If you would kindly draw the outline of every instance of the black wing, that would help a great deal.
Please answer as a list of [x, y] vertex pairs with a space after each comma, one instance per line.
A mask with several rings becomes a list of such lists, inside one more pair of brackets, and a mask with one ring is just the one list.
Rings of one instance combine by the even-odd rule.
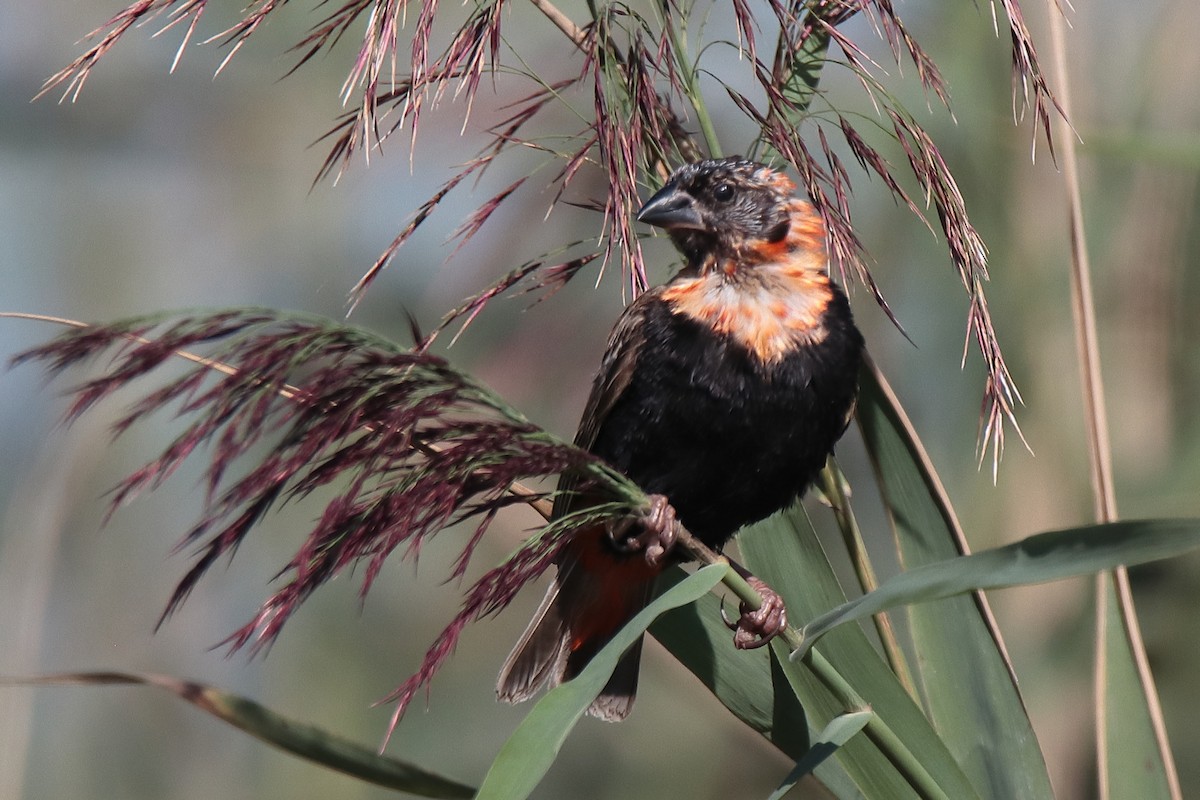
[[[658, 300], [662, 292], [661, 287], [643, 293], [628, 306], [612, 330], [574, 441], [576, 445], [590, 451], [593, 447], [610, 411], [630, 385], [644, 342], [644, 323], [648, 305]], [[559, 484], [560, 493], [555, 500], [553, 517], [557, 517], [566, 512], [577, 499], [570, 494], [576, 481], [576, 476], [564, 473]]]

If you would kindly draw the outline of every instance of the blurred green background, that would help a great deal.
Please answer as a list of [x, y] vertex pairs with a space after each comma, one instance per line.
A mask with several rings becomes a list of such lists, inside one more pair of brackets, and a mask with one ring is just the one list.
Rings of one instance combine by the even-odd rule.
[[[258, 304], [341, 316], [347, 292], [416, 208], [486, 141], [481, 133], [503, 116], [498, 103], [478, 103], [462, 138], [458, 108], [428, 114], [412, 161], [399, 138], [333, 183], [310, 186], [326, 152], [316, 141], [341, 110], [337, 94], [352, 52], [345, 45], [279, 82], [293, 62], [285, 52], [316, 18], [291, 7], [275, 16], [214, 80], [223, 50], [191, 46], [173, 75], [167, 72], [182, 32], [134, 31], [100, 64], [77, 103], [29, 102], [43, 81], [81, 51], [77, 39], [115, 12], [121, 3], [12, 0], [0, 6], [0, 308], [100, 321], [162, 309]], [[169, 673], [215, 684], [369, 744], [381, 741], [391, 709], [371, 706], [407, 675], [458, 604], [455, 587], [441, 584], [454, 536], [424, 551], [419, 569], [394, 563], [361, 603], [356, 576], [343, 576], [307, 603], [266, 658], [229, 657], [216, 645], [251, 616], [319, 507], [302, 504], [268, 520], [227, 569], [217, 569], [157, 635], [153, 625], [188, 560], [171, 549], [199, 512], [198, 469], [184, 469], [161, 491], [135, 501], [102, 530], [105, 491], [164, 444], [172, 426], [165, 416], [112, 444], [106, 427], [130, 394], [63, 430], [61, 388], [28, 367], [0, 374], [0, 675], [104, 668]], [[1065, 191], [1043, 141], [1032, 163], [1030, 123], [1012, 124], [1007, 36], [996, 39], [986, 4], [909, 2], [901, 13], [950, 83], [956, 120], [928, 105], [908, 64], [888, 80], [937, 140], [991, 253], [993, 317], [1026, 405], [1019, 417], [1032, 454], [1012, 435], [995, 483], [974, 452], [982, 373], [974, 351], [959, 370], [967, 303], [939, 240], [889, 199], [880, 183], [856, 174], [855, 216], [879, 280], [914, 344], [905, 341], [861, 290], [853, 298], [862, 329], [928, 447], [975, 549], [1090, 520], [1092, 514], [1068, 289]], [[1069, 46], [1088, 238], [1092, 256], [1120, 512], [1126, 517], [1194, 515], [1200, 510], [1197, 319], [1197, 173], [1200, 168], [1200, 53], [1191, 43], [1200, 5], [1148, 1], [1087, 4], [1072, 14]], [[0, 689], [0, 798], [384, 797], [388, 793], [282, 755], [165, 696], [144, 689]], [[787, 765], [651, 645], [637, 713], [619, 727], [585, 720], [538, 793], [541, 798], [762, 797], [781, 779]], [[543, 223], [550, 196], [533, 189], [541, 172], [453, 260], [447, 238], [474, 206], [543, 162], [534, 154], [498, 163], [473, 195], [467, 186], [427, 223], [368, 294], [352, 321], [405, 341], [408, 310], [429, 328], [448, 308], [519, 263], [598, 231], [599, 216], [564, 205]], [[497, 301], [448, 354], [551, 430], [571, 435], [622, 295], [612, 264], [597, 289], [590, 275], [533, 308], [528, 297]], [[993, 600], [1061, 798], [1092, 794], [1091, 581], [998, 592]], [[415, 702], [388, 752], [475, 783], [525, 710], [494, 703], [494, 674], [541, 594], [532, 588], [515, 608], [470, 630], [425, 703]], [[1136, 596], [1187, 796], [1200, 794], [1200, 745], [1193, 676], [1200, 662], [1190, 612], [1200, 594], [1200, 562], [1193, 558], [1135, 571]], [[513, 44], [552, 74], [568, 74], [571, 46], [529, 6], [511, 10]], [[865, 528], [882, 549], [889, 540], [854, 431], [840, 449]], [[5, 358], [57, 332], [45, 323], [0, 320], [0, 357]], [[476, 569], [505, 554], [537, 519], [518, 509], [500, 524]], [[853, 79], [831, 69], [825, 85], [837, 107], [872, 112]], [[1044, 4], [1029, 0], [1024, 11], [1049, 67]], [[727, 107], [718, 107], [718, 129], [732, 151], [747, 129]], [[196, 39], [221, 31], [239, 12], [232, 4], [206, 14]], [[667, 278], [673, 257], [661, 241], [647, 244], [654, 281]], [[849, 29], [886, 66], [886, 49], [861, 22]], [[507, 102], [527, 94], [530, 85], [501, 80], [497, 89]], [[603, 183], [585, 174], [575, 193], [602, 199]], [[729, 53], [713, 52], [714, 65], [737, 69]], [[580, 20], [582, 4], [561, 4]]]

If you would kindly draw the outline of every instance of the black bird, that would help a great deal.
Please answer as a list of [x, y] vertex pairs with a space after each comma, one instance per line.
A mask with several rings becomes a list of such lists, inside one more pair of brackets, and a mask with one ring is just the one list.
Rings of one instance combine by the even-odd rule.
[[[685, 164], [640, 210], [638, 220], [665, 229], [687, 262], [668, 283], [642, 294], [628, 307], [613, 330], [575, 441], [619, 469], [655, 499], [653, 514], [619, 536], [601, 525], [576, 532], [558, 556], [556, 577], [533, 620], [504, 664], [496, 689], [500, 698], [514, 703], [530, 698], [542, 684], [555, 685], [576, 675], [619, 628], [646, 605], [656, 577], [667, 566], [673, 515], [698, 539], [719, 550], [738, 529], [790, 505], [809, 487], [847, 426], [854, 407], [863, 343], [844, 293], [830, 279], [823, 221], [785, 174], [741, 158]], [[629, 713], [636, 690], [641, 642], [631, 647], [588, 712], [605, 720], [621, 720]], [[556, 503], [556, 517], [587, 502], [577, 495]], [[783, 627], [782, 606], [775, 595], [770, 626]], [[734, 642], [743, 648], [756, 642], [755, 632], [739, 631]]]

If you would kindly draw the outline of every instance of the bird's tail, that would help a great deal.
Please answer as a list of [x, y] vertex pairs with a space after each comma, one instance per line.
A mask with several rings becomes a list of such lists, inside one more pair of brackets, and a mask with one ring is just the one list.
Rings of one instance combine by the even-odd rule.
[[[607, 535], [602, 530], [578, 536], [565, 548], [559, 562], [557, 575], [533, 618], [502, 667], [497, 685], [498, 698], [512, 704], [529, 699], [544, 685], [550, 688], [576, 676], [627, 621], [646, 606], [660, 570], [650, 567], [638, 554], [624, 555], [612, 551], [599, 538]], [[642, 643], [640, 638], [622, 657], [606, 686], [588, 709], [588, 714], [609, 721], [619, 721], [629, 714], [636, 692]]]

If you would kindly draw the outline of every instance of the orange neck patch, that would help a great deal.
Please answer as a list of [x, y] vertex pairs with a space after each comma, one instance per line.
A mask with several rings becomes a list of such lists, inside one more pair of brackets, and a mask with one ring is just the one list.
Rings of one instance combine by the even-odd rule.
[[795, 201], [789, 233], [777, 242], [747, 242], [735, 258], [709, 265], [700, 275], [679, 278], [665, 288], [662, 296], [674, 313], [684, 315], [740, 343], [766, 364], [777, 362], [799, 345], [817, 343], [825, 338], [824, 313], [834, 293], [828, 275], [822, 222], [807, 202]]

